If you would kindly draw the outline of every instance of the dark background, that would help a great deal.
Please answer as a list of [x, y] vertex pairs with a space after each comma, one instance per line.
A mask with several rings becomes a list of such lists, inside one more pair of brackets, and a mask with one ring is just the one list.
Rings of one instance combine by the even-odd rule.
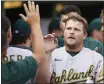
[[[40, 10], [40, 14], [41, 18], [52, 18], [54, 15], [55, 10], [54, 12], [55, 9], [54, 8], [57, 3], [62, 3], [64, 5], [68, 4], [71, 5], [75, 5], [79, 7], [81, 11], [82, 15], [83, 16], [87, 19], [88, 23], [93, 19], [99, 17], [101, 12], [101, 9], [104, 8], [104, 1], [36, 1], [36, 4], [39, 4]], [[11, 21], [11, 23], [13, 23], [14, 24], [17, 19], [21, 17], [18, 16], [19, 13], [24, 13], [25, 15], [23, 7], [17, 8], [7, 9], [3, 9], [3, 2], [2, 5], [2, 10], [1, 10], [3, 14], [4, 12]], [[27, 1], [23, 1], [23, 3], [27, 3]]]

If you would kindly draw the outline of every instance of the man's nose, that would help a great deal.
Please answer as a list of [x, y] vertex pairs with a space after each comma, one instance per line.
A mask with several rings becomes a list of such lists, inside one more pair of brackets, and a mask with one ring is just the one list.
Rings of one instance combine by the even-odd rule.
[[72, 34], [74, 34], [74, 29], [71, 29], [70, 32]]

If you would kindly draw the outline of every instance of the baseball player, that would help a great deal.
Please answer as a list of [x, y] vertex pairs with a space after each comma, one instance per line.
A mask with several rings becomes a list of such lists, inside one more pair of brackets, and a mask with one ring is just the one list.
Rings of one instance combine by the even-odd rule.
[[[5, 58], [5, 62], [8, 62], [14, 60], [15, 61], [20, 60], [24, 60], [26, 56], [32, 56], [33, 52], [32, 54], [32, 49], [30, 48], [31, 42], [31, 30], [28, 24], [22, 19], [18, 19], [14, 25], [12, 33], [12, 42], [11, 40], [12, 46], [9, 46], [7, 50], [7, 54]], [[27, 82], [27, 83], [31, 83], [31, 80], [30, 80], [28, 81]]]
[[17, 60], [21, 60], [22, 58], [22, 60], [27, 56], [32, 56], [32, 49], [30, 48], [31, 42], [31, 30], [29, 26], [24, 20], [20, 19], [18, 19], [14, 25], [13, 29], [11, 30], [13, 30], [12, 33], [12, 42], [11, 40], [12, 46], [8, 47], [7, 52], [6, 59], [5, 57], [5, 62], [8, 62], [12, 60], [17, 61]]
[[[64, 31], [65, 24], [64, 21], [66, 19], [68, 19], [66, 18], [70, 15], [78, 15], [76, 14], [81, 15], [81, 12], [79, 8], [75, 6], [71, 5], [67, 5], [65, 6], [64, 6], [60, 12], [60, 17], [61, 19], [60, 24], [60, 28]], [[87, 33], [86, 31], [85, 36], [86, 36], [83, 43], [84, 47], [88, 48], [92, 50], [94, 50], [103, 55], [104, 55], [103, 50], [103, 45], [100, 41], [87, 37]], [[62, 37], [59, 37], [58, 40], [58, 45], [59, 47], [63, 47], [64, 46], [64, 42]]]
[[50, 83], [95, 83], [104, 82], [103, 75], [104, 77], [103, 68], [103, 56], [100, 54], [96, 52], [84, 47], [83, 44], [83, 39], [85, 38], [85, 34], [84, 34], [87, 30], [87, 21], [82, 17], [78, 15], [70, 15], [67, 20], [66, 18], [65, 24], [64, 35], [64, 42], [65, 46], [54, 50], [51, 55], [50, 71], [51, 75]]

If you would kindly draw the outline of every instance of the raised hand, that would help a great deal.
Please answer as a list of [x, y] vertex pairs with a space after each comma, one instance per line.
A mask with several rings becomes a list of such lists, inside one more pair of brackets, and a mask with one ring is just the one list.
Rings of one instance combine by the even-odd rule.
[[39, 11], [39, 7], [37, 4], [35, 7], [35, 3], [30, 1], [28, 1], [28, 6], [25, 4], [23, 4], [26, 15], [26, 16], [22, 14], [19, 14], [24, 21], [29, 24], [29, 25], [31, 29], [32, 44], [32, 48], [33, 56], [38, 62], [39, 63], [43, 61], [44, 61], [46, 53], [45, 52], [44, 42], [41, 29], [40, 26], [40, 18]]
[[54, 33], [52, 34], [48, 34], [45, 36], [44, 37], [45, 48], [46, 52], [51, 52], [55, 49], [57, 48], [58, 44], [57, 38], [54, 37], [55, 34]]
[[[40, 24], [40, 20], [39, 7], [37, 4], [35, 7], [35, 3], [32, 1], [33, 2], [29, 1], [28, 2], [28, 8], [26, 4], [22, 5], [24, 6], [24, 11], [25, 9], [26, 16], [22, 15], [24, 14], [20, 14], [18, 15], [22, 17], [21, 18], [31, 26], [32, 26], [35, 24]], [[31, 27], [31, 28], [32, 28], [33, 27]]]

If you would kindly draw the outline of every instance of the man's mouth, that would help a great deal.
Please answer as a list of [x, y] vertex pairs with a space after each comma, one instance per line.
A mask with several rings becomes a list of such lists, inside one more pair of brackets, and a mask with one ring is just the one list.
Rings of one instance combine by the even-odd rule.
[[70, 39], [76, 39], [73, 37], [67, 37]]

